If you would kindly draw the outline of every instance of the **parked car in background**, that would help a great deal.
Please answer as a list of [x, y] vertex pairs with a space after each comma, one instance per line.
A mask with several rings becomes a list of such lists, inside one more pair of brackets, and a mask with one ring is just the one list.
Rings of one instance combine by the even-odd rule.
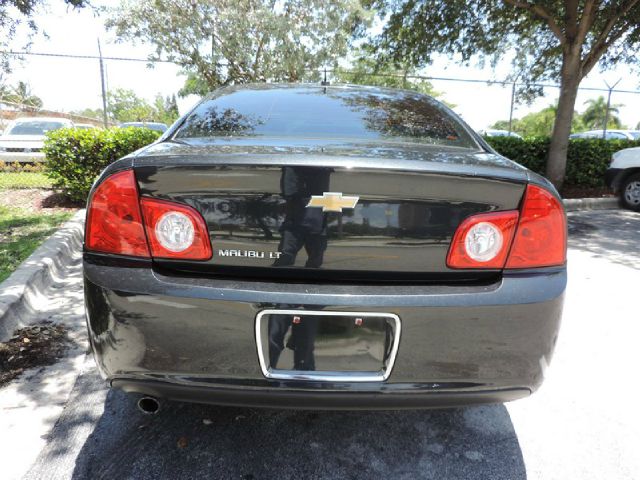
[[164, 132], [169, 128], [166, 124], [157, 122], [126, 122], [119, 125], [121, 128], [132, 127], [147, 128], [155, 131]]
[[74, 123], [74, 128], [79, 129], [90, 129], [99, 128], [95, 126], [96, 125], [81, 123], [76, 123], [75, 125]]
[[636, 211], [640, 211], [640, 147], [635, 147], [621, 150], [613, 154], [611, 163], [609, 168], [605, 174], [605, 180], [608, 186], [618, 195], [623, 206]]
[[557, 339], [566, 282], [566, 220], [561, 198], [548, 180], [498, 154], [444, 104], [415, 92], [368, 87], [258, 84], [229, 87], [215, 92], [172, 126], [163, 139], [109, 165], [96, 182], [89, 197], [84, 248], [85, 298], [90, 341], [98, 368], [111, 387], [146, 395], [137, 402], [143, 412], [157, 412], [160, 398], [234, 405], [317, 409], [418, 408], [508, 401], [527, 396], [540, 386]]
[[[605, 139], [608, 140], [618, 139], [619, 140], [633, 140], [638, 139], [640, 135], [638, 136], [634, 136], [635, 134], [630, 131], [626, 130], [607, 130], [605, 135]], [[603, 139], [604, 130], [591, 130], [570, 135], [570, 139]]]
[[7, 163], [12, 162], [38, 162], [44, 160], [44, 154], [42, 150], [47, 132], [75, 126], [70, 119], [51, 117], [26, 117], [17, 119], [10, 123], [0, 138], [0, 160]]
[[640, 130], [627, 130], [626, 132], [633, 137], [634, 140], [640, 140]]
[[506, 130], [481, 130], [479, 133], [484, 136], [489, 137], [501, 137], [508, 136], [521, 139], [524, 138], [520, 135], [514, 132], [510, 132]]

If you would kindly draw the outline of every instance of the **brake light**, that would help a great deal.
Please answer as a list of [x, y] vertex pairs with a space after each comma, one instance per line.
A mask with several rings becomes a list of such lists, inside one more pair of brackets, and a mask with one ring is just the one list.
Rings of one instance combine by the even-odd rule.
[[480, 214], [469, 217], [463, 221], [456, 231], [447, 258], [447, 265], [451, 268], [477, 268], [500, 269], [504, 267], [517, 223], [518, 211], [505, 211], [490, 213]]
[[506, 267], [513, 269], [563, 265], [566, 261], [567, 229], [563, 207], [559, 200], [549, 192], [542, 188], [534, 185], [528, 185], [525, 195], [518, 227]]
[[85, 245], [88, 250], [125, 255], [144, 257], [150, 257], [144, 230], [138, 199], [138, 192], [133, 170], [125, 170], [112, 175], [105, 180], [96, 188], [89, 203], [85, 236]]
[[563, 265], [566, 261], [566, 248], [567, 236], [565, 215], [562, 205], [556, 197], [543, 188], [528, 184], [520, 212], [508, 211], [480, 214], [469, 217], [463, 221], [455, 232], [447, 258], [447, 266], [451, 268], [480, 269], [516, 269]]
[[154, 258], [168, 258], [198, 260], [206, 260], [212, 257], [212, 250], [205, 221], [195, 209], [185, 205], [167, 201], [148, 198], [142, 198], [140, 202], [151, 253]]

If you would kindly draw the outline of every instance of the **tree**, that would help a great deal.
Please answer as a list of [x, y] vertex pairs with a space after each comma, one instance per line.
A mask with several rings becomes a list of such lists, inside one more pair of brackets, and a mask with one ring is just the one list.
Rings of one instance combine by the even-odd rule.
[[146, 100], [137, 96], [134, 91], [126, 89], [118, 88], [107, 93], [107, 112], [110, 119], [119, 122], [146, 121], [152, 121], [153, 113], [153, 108]]
[[[602, 95], [596, 99], [588, 99], [584, 105], [588, 105], [586, 110], [581, 115], [583, 122], [588, 129], [603, 129], [607, 112], [607, 101]], [[619, 114], [619, 107], [624, 106], [621, 104], [614, 104], [609, 106], [609, 120], [606, 128], [620, 129], [622, 125], [620, 118], [615, 114]]]
[[176, 121], [179, 116], [179, 112], [175, 95], [164, 97], [162, 95], [158, 94], [155, 99], [154, 104], [154, 120], [169, 125]]
[[[33, 18], [34, 15], [39, 7], [46, 4], [46, 0], [0, 0], [0, 71], [10, 71], [10, 61], [12, 57], [5, 52], [9, 50], [10, 45], [16, 34], [23, 25], [29, 30], [30, 34], [34, 34], [38, 32], [38, 27]], [[65, 4], [77, 8], [83, 7], [87, 4], [87, 0], [63, 0]]]
[[348, 68], [336, 68], [334, 75], [335, 79], [339, 82], [355, 84], [415, 90], [421, 93], [435, 97], [439, 96], [442, 94], [434, 90], [433, 86], [429, 81], [411, 78], [415, 73], [415, 69], [406, 64], [395, 64], [391, 62], [387, 62], [383, 64], [377, 62], [371, 51], [365, 48], [358, 52], [356, 58]]
[[136, 95], [134, 91], [127, 89], [118, 88], [107, 93], [107, 112], [110, 119], [117, 122], [133, 122], [137, 121], [148, 122], [159, 122], [169, 124], [173, 123], [179, 116], [175, 95], [164, 97], [158, 93], [152, 105], [146, 100]]
[[317, 70], [327, 64], [333, 65], [337, 59], [345, 54], [354, 33], [362, 32], [369, 16], [358, 0], [239, 0], [141, 0], [134, 2], [122, 0], [118, 7], [110, 9], [107, 27], [115, 30], [121, 40], [141, 41], [155, 47], [149, 60], [169, 60], [181, 66], [187, 75], [187, 82], [179, 94], [201, 93], [232, 83], [271, 81], [296, 81], [320, 78]]
[[513, 78], [529, 86], [520, 89], [520, 94], [540, 94], [542, 89], [534, 84], [543, 81], [556, 81], [560, 83], [560, 94], [547, 164], [547, 175], [558, 188], [562, 185], [566, 168], [567, 149], [578, 89], [582, 80], [598, 64], [602, 70], [618, 64], [638, 64], [637, 52], [640, 45], [640, 0], [547, 0], [535, 2], [526, 0], [367, 0], [367, 4], [378, 7], [380, 17], [387, 19], [381, 34], [373, 40], [380, 55], [418, 67], [428, 64], [435, 53], [454, 55], [464, 64], [469, 64], [472, 59], [489, 60], [494, 64], [504, 57], [513, 57]]
[[[548, 106], [539, 111], [530, 113], [519, 119], [514, 119], [512, 125], [512, 130], [517, 133], [525, 137], [538, 136], [549, 136], [552, 134], [557, 112], [557, 103]], [[574, 113], [571, 129], [571, 132], [576, 132], [584, 130], [584, 126], [581, 115]], [[490, 127], [494, 129], [509, 130], [509, 120], [499, 120]]]
[[5, 87], [0, 93], [0, 98], [5, 101], [30, 107], [41, 108], [43, 104], [42, 100], [37, 96], [32, 94], [30, 86], [26, 82], [20, 81], [13, 87]]
[[71, 111], [70, 113], [78, 116], [90, 118], [103, 121], [103, 110], [100, 108], [93, 109], [91, 108], [83, 108], [85, 109]]

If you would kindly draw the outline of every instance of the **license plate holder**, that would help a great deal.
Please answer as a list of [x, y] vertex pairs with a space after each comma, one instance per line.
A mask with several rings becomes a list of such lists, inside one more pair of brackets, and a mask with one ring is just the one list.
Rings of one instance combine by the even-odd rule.
[[255, 332], [260, 366], [265, 377], [273, 379], [339, 382], [375, 382], [385, 381], [391, 373], [399, 347], [401, 324], [400, 318], [393, 313], [307, 310], [287, 310], [270, 309], [259, 312], [256, 318]]

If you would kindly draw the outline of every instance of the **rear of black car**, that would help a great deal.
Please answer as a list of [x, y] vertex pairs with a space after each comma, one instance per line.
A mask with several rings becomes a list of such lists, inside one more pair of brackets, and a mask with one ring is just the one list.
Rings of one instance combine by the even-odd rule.
[[260, 85], [221, 90], [201, 103], [153, 145], [108, 167], [95, 185], [88, 206], [84, 261], [85, 291], [90, 338], [99, 368], [112, 386], [159, 397], [224, 404], [311, 408], [410, 408], [512, 400], [530, 394], [540, 385], [556, 341], [566, 280], [566, 227], [563, 209], [555, 191], [545, 180], [493, 152], [450, 111], [430, 98], [411, 92], [351, 87], [287, 86]]

